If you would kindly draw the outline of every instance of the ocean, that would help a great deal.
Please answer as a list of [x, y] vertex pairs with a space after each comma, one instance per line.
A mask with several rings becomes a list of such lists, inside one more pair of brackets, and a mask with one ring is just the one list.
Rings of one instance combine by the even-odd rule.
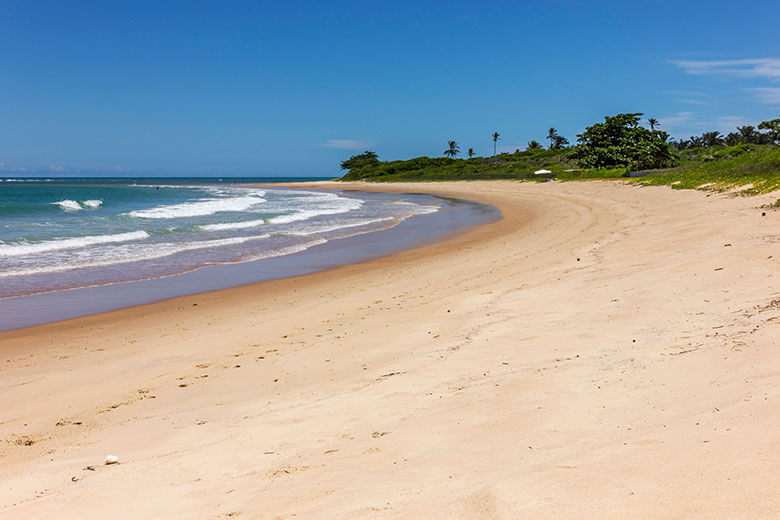
[[0, 184], [0, 298], [102, 284], [162, 277], [211, 265], [250, 261], [298, 252], [327, 241], [386, 228], [412, 216], [438, 211], [438, 205], [411, 202], [401, 197], [379, 199], [329, 192], [275, 188], [260, 189], [236, 187], [214, 179], [48, 179], [34, 180], [4, 179]]
[[[427, 195], [370, 193], [274, 187], [253, 188], [236, 185], [307, 179], [101, 178], [60, 178], [38, 179], [0, 178], [0, 330], [60, 319], [177, 296], [309, 272], [386, 254], [489, 219], [499, 218], [481, 205]], [[246, 264], [245, 268], [216, 271], [214, 267]], [[374, 242], [352, 238], [376, 235]], [[173, 279], [165, 284], [147, 283], [159, 279]], [[121, 290], [94, 290], [119, 285]]]

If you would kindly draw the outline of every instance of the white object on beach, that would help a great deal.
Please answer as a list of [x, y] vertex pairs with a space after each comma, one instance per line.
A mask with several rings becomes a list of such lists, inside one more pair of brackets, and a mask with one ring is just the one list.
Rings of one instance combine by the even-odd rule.
[[104, 461], [106, 465], [118, 463], [119, 459], [117, 456], [112, 455], [108, 455], [107, 457], [106, 455], [105, 461]]
[[553, 172], [549, 171], [551, 170], [541, 169], [534, 172], [535, 175], [549, 174]]

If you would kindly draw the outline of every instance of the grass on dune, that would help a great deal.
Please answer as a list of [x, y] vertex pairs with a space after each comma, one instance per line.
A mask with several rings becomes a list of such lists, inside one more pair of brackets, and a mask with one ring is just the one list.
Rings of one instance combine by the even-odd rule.
[[780, 189], [780, 147], [769, 145], [764, 146], [739, 145], [715, 150], [704, 149], [692, 150], [693, 154], [681, 155], [682, 165], [672, 171], [639, 178], [637, 182], [644, 185], [670, 185], [676, 189], [704, 189], [722, 191], [749, 185], [753, 185], [739, 192], [743, 195], [750, 195], [769, 192]]

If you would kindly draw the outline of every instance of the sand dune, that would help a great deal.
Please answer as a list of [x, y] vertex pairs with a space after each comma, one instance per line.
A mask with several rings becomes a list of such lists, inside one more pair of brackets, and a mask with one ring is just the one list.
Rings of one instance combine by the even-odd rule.
[[[756, 207], [772, 200], [602, 182], [572, 183], [459, 182], [353, 188], [439, 193], [492, 203], [502, 209], [504, 219], [435, 244], [327, 272], [190, 297], [0, 335], [0, 518], [269, 518], [507, 518], [778, 518], [780, 507], [780, 212]], [[120, 464], [102, 465], [108, 454], [119, 456]]]

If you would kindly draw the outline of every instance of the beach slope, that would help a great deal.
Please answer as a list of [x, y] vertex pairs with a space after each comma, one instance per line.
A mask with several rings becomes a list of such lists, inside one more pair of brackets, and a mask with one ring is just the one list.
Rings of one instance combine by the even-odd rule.
[[[773, 200], [607, 182], [539, 183], [488, 181], [405, 185], [315, 184], [324, 187], [435, 193], [495, 204], [505, 218], [438, 243], [326, 272], [172, 300], [0, 335], [0, 518], [336, 518], [778, 518], [780, 503], [780, 212], [757, 207]], [[106, 455], [117, 455], [120, 464], [103, 465]]]

